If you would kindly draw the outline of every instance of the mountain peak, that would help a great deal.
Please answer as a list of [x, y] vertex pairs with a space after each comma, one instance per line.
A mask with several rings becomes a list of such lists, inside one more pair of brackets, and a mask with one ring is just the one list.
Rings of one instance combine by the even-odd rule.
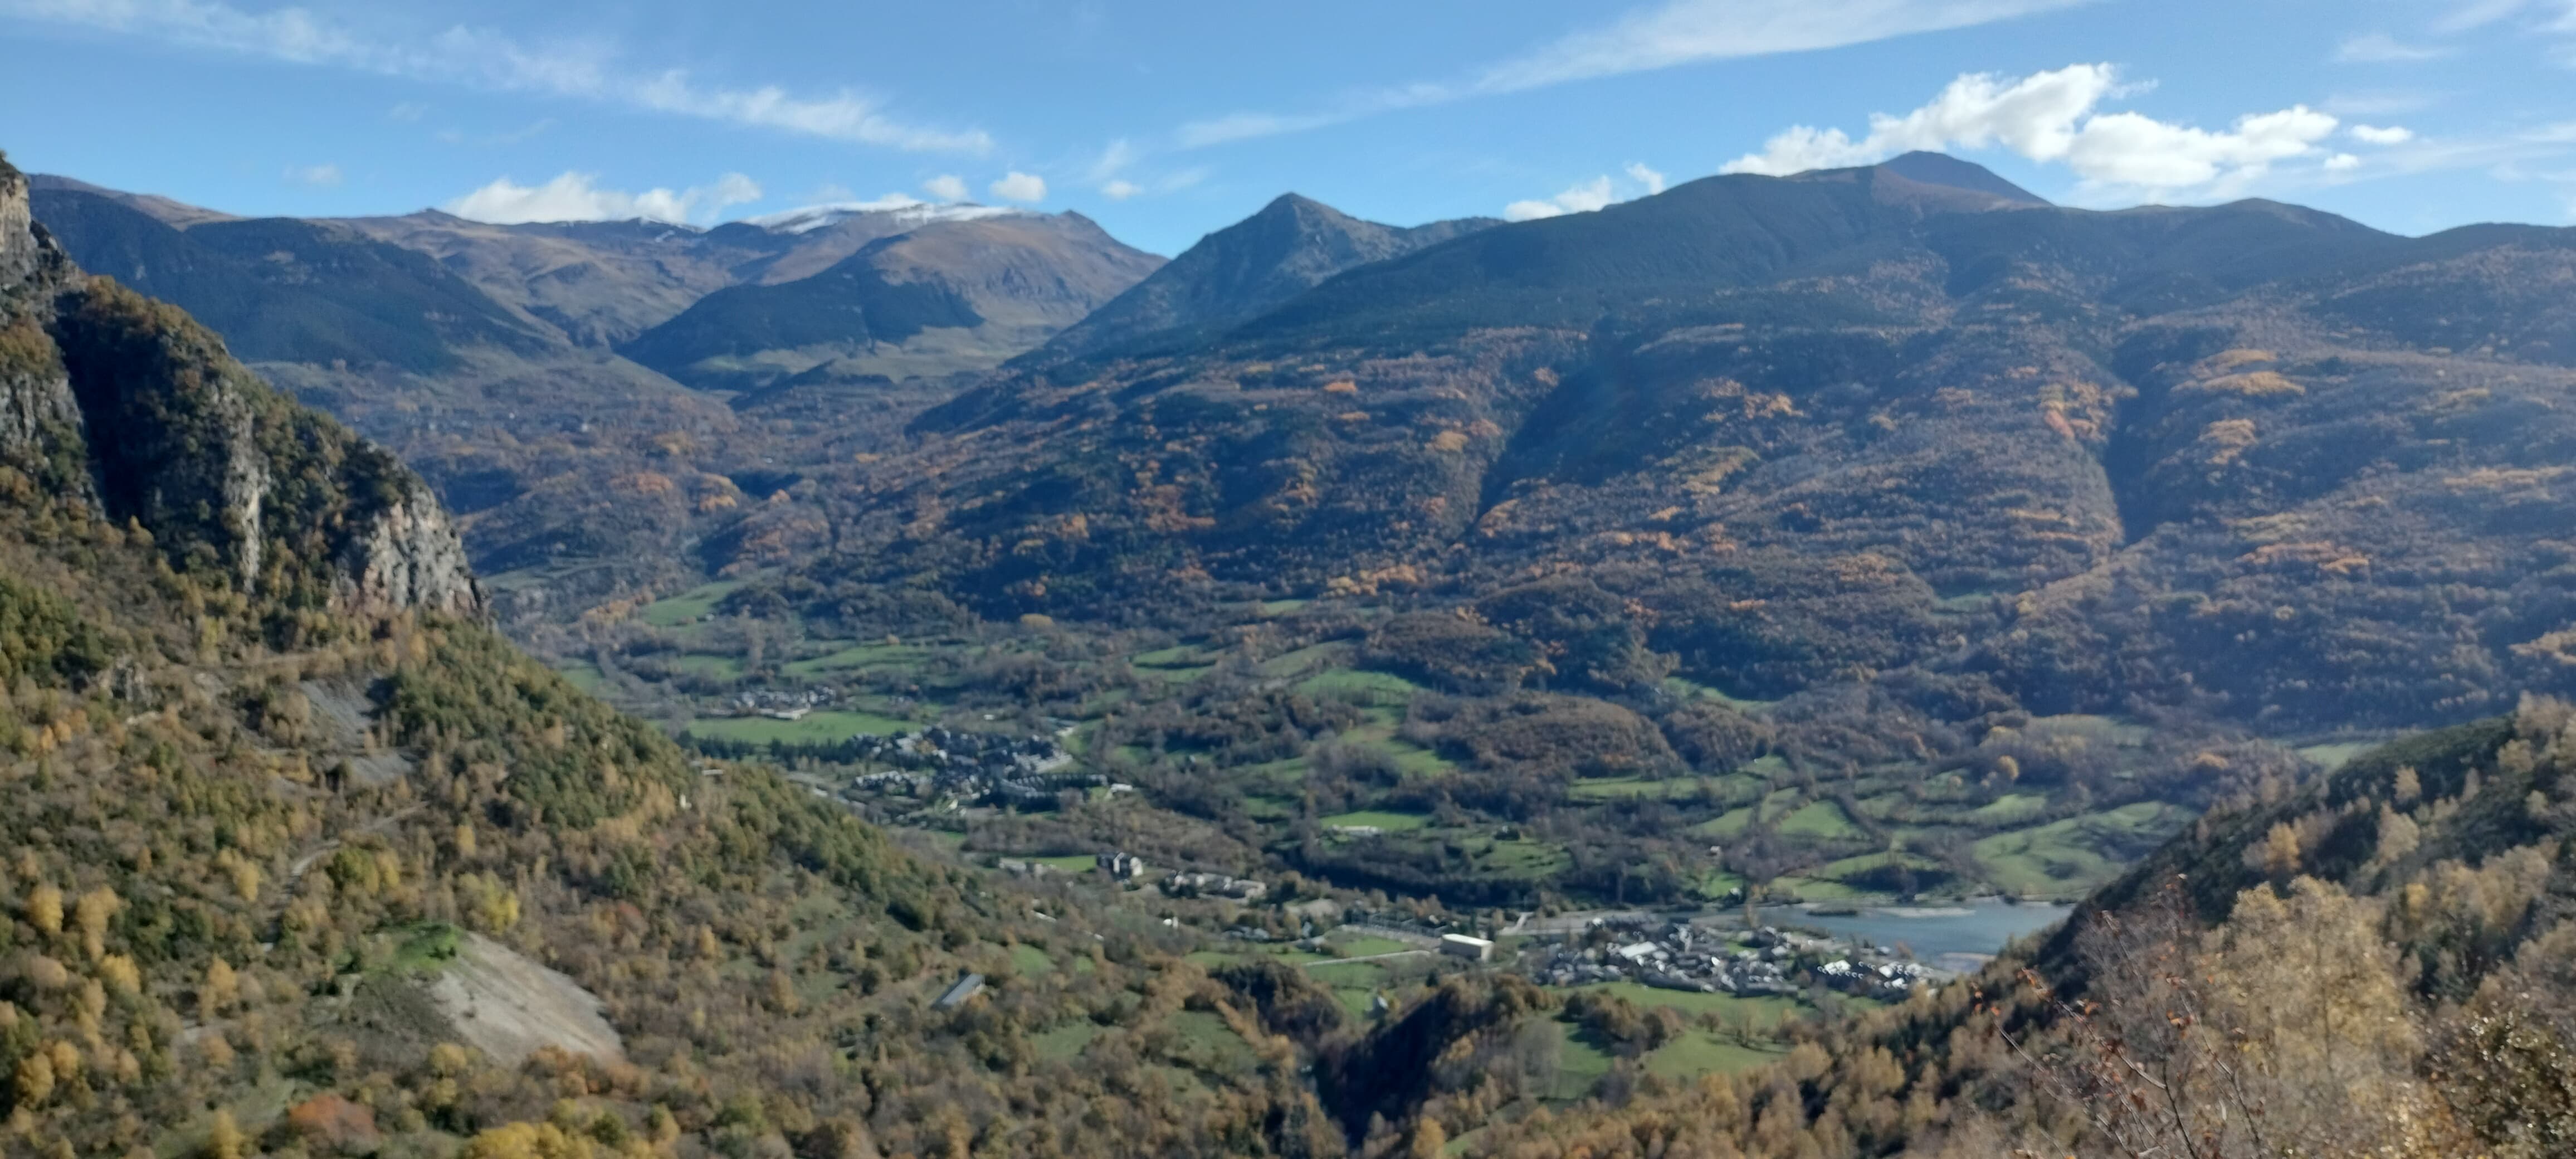
[[1487, 218], [1437, 222], [1405, 229], [1360, 219], [1300, 193], [1282, 193], [1251, 216], [1203, 238], [1170, 263], [1047, 345], [1036, 357], [1076, 357], [1156, 334], [1240, 322], [1279, 304], [1348, 269], [1394, 258], [1496, 223]]
[[1999, 176], [1981, 165], [1938, 152], [1913, 150], [1871, 168], [1920, 184], [1960, 189], [1985, 194], [2023, 205], [2045, 206], [2051, 203]]

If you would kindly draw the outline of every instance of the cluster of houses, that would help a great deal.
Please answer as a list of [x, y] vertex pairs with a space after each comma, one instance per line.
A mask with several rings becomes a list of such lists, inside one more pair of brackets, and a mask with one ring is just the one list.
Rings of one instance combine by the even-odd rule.
[[1889, 998], [1901, 997], [1934, 976], [1930, 969], [1918, 963], [1907, 961], [1855, 962], [1838, 958], [1817, 968], [1816, 975], [1825, 984], [1836, 989], [1867, 996]]
[[836, 703], [839, 698], [839, 691], [830, 685], [788, 689], [759, 688], [738, 692], [733, 698], [732, 707], [737, 715], [764, 717], [790, 721], [799, 720], [814, 710]]
[[1575, 939], [1556, 947], [1529, 972], [1535, 980], [1559, 986], [1629, 980], [1657, 988], [1748, 996], [1797, 994], [1808, 971], [1802, 965], [1831, 955], [1835, 959], [1813, 970], [1814, 978], [1826, 985], [1850, 992], [1882, 997], [1900, 995], [1935, 975], [1931, 970], [1871, 946], [1852, 951], [1838, 941], [1763, 926], [1734, 939], [1712, 934], [1686, 921], [1661, 924], [1632, 923], [1598, 926], [1612, 937]]
[[867, 736], [852, 738], [863, 761], [892, 767], [856, 776], [849, 787], [852, 795], [893, 793], [942, 798], [957, 802], [1036, 808], [1052, 807], [1059, 792], [1102, 785], [1118, 791], [1102, 777], [1076, 771], [1075, 759], [1051, 738], [1014, 737], [998, 733], [959, 731], [935, 725], [924, 730], [892, 736]]
[[1162, 889], [1168, 895], [1225, 897], [1248, 901], [1263, 897], [1269, 888], [1261, 881], [1215, 873], [1194, 871], [1173, 874], [1162, 882]]

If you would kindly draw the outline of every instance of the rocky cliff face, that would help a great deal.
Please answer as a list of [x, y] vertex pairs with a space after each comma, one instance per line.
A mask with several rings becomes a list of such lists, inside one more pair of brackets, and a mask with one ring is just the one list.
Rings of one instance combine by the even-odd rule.
[[381, 508], [349, 539], [339, 561], [338, 602], [363, 610], [428, 609], [456, 615], [479, 615], [485, 608], [484, 596], [471, 573], [458, 535], [428, 489], [416, 483], [403, 499]]
[[0, 502], [59, 501], [147, 529], [176, 568], [222, 579], [237, 590], [297, 603], [326, 600], [335, 608], [379, 614], [414, 609], [478, 616], [484, 607], [456, 534], [424, 484], [386, 453], [283, 397], [231, 359], [221, 340], [176, 308], [80, 273], [32, 217], [25, 178], [0, 158]]
[[32, 221], [26, 180], [0, 157], [0, 466], [12, 467], [46, 489], [93, 501], [87, 471], [62, 447], [66, 433], [78, 430], [80, 417], [64, 367], [43, 327], [55, 292], [71, 272], [70, 262], [47, 234]]

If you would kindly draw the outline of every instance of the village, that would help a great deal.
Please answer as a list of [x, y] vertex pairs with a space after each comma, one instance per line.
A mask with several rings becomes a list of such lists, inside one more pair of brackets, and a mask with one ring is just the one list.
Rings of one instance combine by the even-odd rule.
[[1653, 988], [1744, 996], [1795, 995], [1805, 990], [1807, 980], [1838, 991], [1880, 999], [1901, 998], [1916, 987], [1947, 978], [1950, 974], [1907, 959], [1895, 948], [1802, 933], [1766, 925], [1746, 930], [1713, 929], [1693, 920], [1669, 920], [1647, 925], [1604, 922], [1580, 937], [1567, 937], [1541, 952], [1523, 953], [1531, 979], [1556, 987], [1630, 980]]
[[840, 795], [853, 803], [884, 796], [906, 796], [932, 808], [953, 810], [971, 805], [1002, 806], [1024, 809], [1057, 808], [1060, 794], [1098, 789], [1113, 795], [1133, 791], [1131, 787], [1079, 770], [1074, 757], [1050, 737], [1022, 737], [933, 726], [919, 731], [890, 736], [862, 735], [851, 738], [862, 766], [887, 766], [853, 776]]

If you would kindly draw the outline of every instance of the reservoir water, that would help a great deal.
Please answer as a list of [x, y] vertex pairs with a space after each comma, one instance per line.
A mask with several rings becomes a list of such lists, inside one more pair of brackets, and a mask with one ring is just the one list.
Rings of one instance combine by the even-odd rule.
[[2045, 929], [2067, 916], [2073, 909], [2069, 905], [1981, 900], [1950, 904], [1861, 906], [1856, 914], [1824, 915], [1800, 906], [1764, 907], [1763, 921], [1783, 927], [1805, 927], [1882, 946], [1908, 946], [1917, 960], [1951, 969], [1971, 970], [2015, 939]]

